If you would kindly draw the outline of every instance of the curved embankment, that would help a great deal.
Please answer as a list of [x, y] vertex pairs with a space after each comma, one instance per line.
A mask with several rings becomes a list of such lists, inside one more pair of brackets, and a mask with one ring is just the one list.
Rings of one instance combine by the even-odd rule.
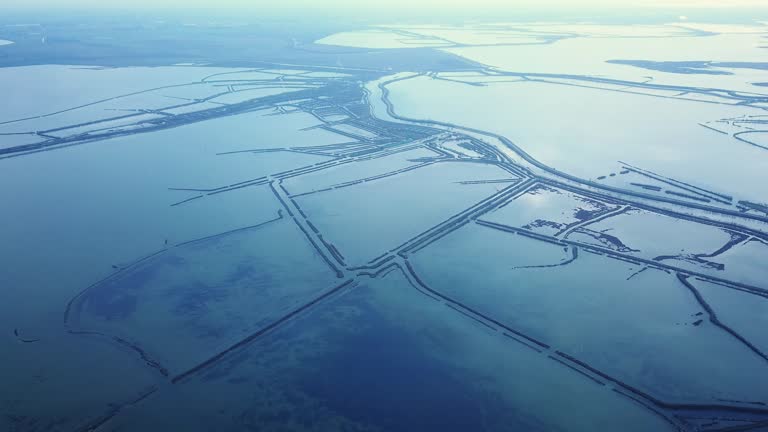
[[[536, 169], [544, 171], [545, 176], [538, 175], [527, 167], [521, 167], [529, 181], [535, 181], [575, 193], [601, 200], [615, 201], [619, 199], [634, 207], [698, 223], [705, 224], [764, 239], [768, 236], [763, 230], [749, 228], [732, 222], [733, 216], [763, 222], [768, 221], [768, 219], [755, 215], [747, 215], [726, 210], [718, 211], [711, 207], [679, 201], [671, 198], [659, 197], [599, 184], [579, 178], [552, 168], [538, 161], [504, 137], [488, 132], [430, 120], [418, 120], [398, 115], [394, 110], [394, 106], [388, 98], [387, 84], [411, 78], [419, 75], [406, 75], [387, 81], [377, 84], [382, 93], [382, 102], [386, 105], [387, 115], [399, 121], [420, 124], [426, 124], [453, 131], [464, 130], [498, 139], [503, 144], [507, 146]], [[719, 278], [649, 260], [643, 260], [633, 256], [632, 261], [685, 274], [732, 285], [760, 295], [768, 294], [766, 289]], [[690, 214], [646, 204], [646, 200], [669, 203], [686, 208], [696, 208], [729, 216], [726, 220], [713, 220]], [[591, 247], [580, 243], [566, 241], [570, 246], [592, 249], [627, 259], [627, 257], [598, 248]], [[612, 195], [605, 196], [595, 190], [614, 192], [622, 197], [618, 198]], [[413, 251], [406, 247], [397, 252], [402, 255]], [[633, 197], [643, 199], [643, 201], [632, 200]], [[507, 158], [506, 165], [511, 164]]]
[[[379, 83], [378, 86], [381, 92], [381, 98], [386, 107], [387, 114], [394, 119], [404, 122], [427, 125], [443, 129], [456, 130], [462, 130], [496, 139], [527, 163], [540, 170], [564, 180], [594, 189], [623, 196], [627, 196], [700, 210], [725, 216], [738, 218], [768, 223], [768, 217], [751, 214], [747, 214], [732, 210], [718, 208], [706, 205], [682, 201], [671, 197], [658, 196], [611, 186], [583, 179], [551, 167], [534, 158], [506, 137], [490, 132], [440, 121], [415, 119], [397, 114], [389, 96], [389, 90], [386, 86], [395, 82], [402, 81], [414, 77], [413, 75], [397, 78]], [[663, 213], [669, 210], [657, 209]]]

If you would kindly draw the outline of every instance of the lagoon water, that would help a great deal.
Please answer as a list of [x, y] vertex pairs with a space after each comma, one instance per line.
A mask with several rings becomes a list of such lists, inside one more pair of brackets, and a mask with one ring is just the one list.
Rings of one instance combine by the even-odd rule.
[[[0, 106], [0, 346], [0, 431], [357, 431], [361, 432], [440, 431], [683, 431], [759, 430], [768, 420], [768, 342], [763, 331], [768, 303], [768, 154], [765, 145], [764, 24], [474, 22], [464, 25], [406, 24], [302, 29], [299, 35], [287, 24], [177, 26], [172, 22], [142, 22], [147, 33], [169, 45], [141, 39], [144, 33], [112, 40], [106, 53], [91, 38], [105, 29], [77, 23], [61, 24], [72, 37], [51, 37], [49, 44], [73, 44], [58, 61], [39, 41], [38, 26], [0, 27], [0, 36], [20, 41], [0, 68], [0, 92], [15, 103]], [[206, 47], [189, 54], [179, 35]]]

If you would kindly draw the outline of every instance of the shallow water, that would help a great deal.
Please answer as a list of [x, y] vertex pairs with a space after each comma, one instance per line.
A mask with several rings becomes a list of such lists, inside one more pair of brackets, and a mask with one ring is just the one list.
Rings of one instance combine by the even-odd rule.
[[[536, 430], [589, 430], [596, 425], [609, 428], [622, 424], [636, 430], [669, 430], [655, 415], [644, 414], [632, 401], [602, 389], [551, 360], [532, 366], [540, 355], [520, 344], [504, 342], [504, 336], [490, 331], [413, 289], [398, 270], [380, 279], [365, 282], [258, 342], [246, 351], [199, 376], [181, 383], [173, 393], [160, 394], [131, 417], [116, 424], [125, 430], [139, 430], [153, 424], [188, 430], [206, 430], [211, 427], [269, 431], [289, 427], [294, 430], [408, 431], [436, 430], [461, 431], [481, 424], [484, 431]], [[586, 394], [610, 408], [597, 413], [584, 403]], [[183, 409], [188, 416], [166, 416], [163, 411]], [[205, 388], [226, 396], [219, 398], [206, 397]], [[583, 420], [586, 413], [593, 416], [588, 423]]]
[[[18, 104], [0, 108], [0, 124], [0, 147], [0, 325], [0, 383], [0, 429], [14, 431], [439, 431], [716, 431], [728, 426], [756, 426], [768, 420], [768, 342], [764, 334], [768, 232], [765, 149], [743, 138], [761, 136], [763, 97], [745, 92], [762, 69], [754, 44], [763, 34], [755, 26], [566, 24], [551, 23], [470, 23], [465, 26], [395, 25], [331, 35], [323, 39], [349, 48], [312, 45], [304, 38], [246, 39], [274, 57], [275, 46], [294, 56], [272, 64], [243, 50], [227, 67], [180, 66], [149, 68], [34, 66], [0, 69], [0, 90]], [[442, 49], [488, 62], [486, 66], [446, 55]], [[700, 61], [704, 51], [718, 64]]]

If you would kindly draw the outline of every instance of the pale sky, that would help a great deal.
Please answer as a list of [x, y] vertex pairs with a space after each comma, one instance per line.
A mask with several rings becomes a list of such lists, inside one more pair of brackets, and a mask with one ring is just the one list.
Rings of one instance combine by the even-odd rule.
[[765, 8], [768, 0], [0, 0], [0, 7], [7, 8], [118, 8], [122, 9], [161, 8], [183, 7], [188, 8], [213, 8], [218, 9], [229, 8], [272, 9], [276, 6], [280, 8], [322, 9], [339, 8], [359, 10], [369, 8], [391, 8], [410, 9], [435, 8], [440, 10], [453, 9], [503, 8], [507, 9], [532, 8], [536, 9], [549, 8], [575, 9], [584, 8], [624, 9], [629, 8], [685, 8], [689, 9], [743, 7]]

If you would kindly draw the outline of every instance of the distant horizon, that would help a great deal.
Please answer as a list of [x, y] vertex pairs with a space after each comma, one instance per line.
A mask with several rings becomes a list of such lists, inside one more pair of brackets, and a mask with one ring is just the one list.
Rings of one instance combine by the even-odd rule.
[[749, 0], [714, 1], [710, 0], [679, 0], [668, 2], [657, 0], [612, 1], [600, 0], [573, 1], [561, 0], [465, 0], [446, 6], [435, 0], [370, 0], [366, 1], [334, 0], [329, 1], [287, 0], [275, 4], [240, 0], [158, 0], [112, 1], [78, 0], [68, 2], [48, 0], [7, 0], [0, 3], [0, 22], [10, 23], [21, 19], [36, 23], [59, 20], [74, 15], [84, 18], [106, 15], [120, 16], [133, 15], [140, 16], [153, 15], [158, 19], [192, 19], [197, 23], [202, 16], [210, 22], [222, 20], [246, 23], [258, 18], [263, 22], [275, 19], [302, 22], [308, 18], [316, 22], [319, 16], [324, 21], [342, 18], [347, 24], [440, 23], [479, 21], [492, 21], [523, 22], [542, 21], [653, 24], [676, 22], [682, 17], [690, 22], [748, 23], [768, 21], [768, 2]]
[[364, 1], [346, 0], [327, 0], [319, 2], [315, 0], [285, 0], [276, 5], [264, 1], [234, 0], [116, 0], [112, 1], [92, 0], [70, 0], [65, 2], [60, 0], [4, 0], [0, 9], [77, 9], [81, 8], [98, 9], [131, 9], [129, 10], [178, 8], [191, 9], [242, 9], [257, 10], [316, 9], [329, 10], [340, 8], [347, 10], [394, 9], [412, 10], [433, 9], [437, 11], [456, 10], [476, 10], [480, 8], [488, 8], [508, 10], [525, 9], [541, 10], [545, 9], [572, 10], [587, 8], [600, 8], [605, 10], [652, 9], [664, 10], [684, 8], [693, 9], [768, 8], [765, 1], [755, 0], [632, 0], [619, 2], [612, 0], [512, 0], [465, 0], [455, 1], [448, 4], [441, 0], [368, 0]]

